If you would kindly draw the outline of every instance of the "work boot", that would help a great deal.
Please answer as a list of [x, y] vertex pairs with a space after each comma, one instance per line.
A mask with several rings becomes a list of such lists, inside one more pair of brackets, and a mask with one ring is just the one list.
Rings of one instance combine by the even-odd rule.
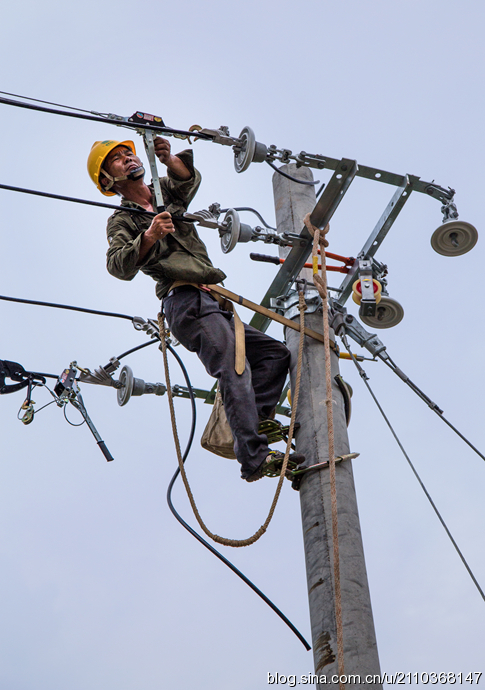
[[[253, 482], [258, 480], [264, 476], [273, 477], [279, 477], [280, 475], [284, 460], [285, 454], [280, 451], [272, 450], [258, 468], [250, 476], [246, 478], [246, 482]], [[300, 453], [290, 453], [287, 466], [287, 472], [295, 469], [305, 461], [305, 456]], [[287, 475], [289, 479], [292, 477]]]

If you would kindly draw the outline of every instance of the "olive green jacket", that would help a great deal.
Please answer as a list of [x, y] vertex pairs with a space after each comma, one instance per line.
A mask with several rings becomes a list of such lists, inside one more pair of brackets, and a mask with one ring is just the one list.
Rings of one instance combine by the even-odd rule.
[[[108, 219], [107, 232], [109, 247], [107, 253], [107, 268], [110, 274], [122, 280], [132, 280], [139, 270], [157, 281], [156, 296], [161, 300], [167, 293], [172, 283], [179, 280], [198, 283], [219, 283], [226, 277], [225, 273], [213, 266], [208, 256], [206, 247], [199, 237], [194, 225], [188, 222], [174, 221], [175, 231], [156, 242], [142, 261], [138, 264], [142, 233], [150, 227], [153, 216], [121, 210], [116, 212]], [[165, 208], [173, 215], [182, 215], [197, 192], [201, 179], [200, 173], [193, 167], [193, 151], [186, 150], [177, 155], [192, 174], [188, 180], [182, 180], [168, 169], [168, 176], [160, 179]], [[140, 205], [122, 198], [121, 207], [143, 209]], [[156, 209], [155, 198], [153, 204]]]

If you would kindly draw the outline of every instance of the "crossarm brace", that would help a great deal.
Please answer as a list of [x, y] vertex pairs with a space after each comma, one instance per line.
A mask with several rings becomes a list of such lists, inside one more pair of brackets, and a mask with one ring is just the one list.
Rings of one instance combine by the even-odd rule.
[[[311, 223], [315, 226], [322, 228], [326, 226], [334, 214], [356, 175], [358, 170], [356, 161], [344, 158], [340, 161], [338, 166], [324, 190], [310, 217]], [[305, 225], [300, 233], [300, 242], [296, 241], [262, 300], [261, 305], [270, 309], [272, 298], [287, 296], [293, 283], [302, 269], [311, 251], [312, 243], [312, 238]], [[256, 313], [249, 324], [263, 332], [266, 331], [271, 321], [268, 317]]]

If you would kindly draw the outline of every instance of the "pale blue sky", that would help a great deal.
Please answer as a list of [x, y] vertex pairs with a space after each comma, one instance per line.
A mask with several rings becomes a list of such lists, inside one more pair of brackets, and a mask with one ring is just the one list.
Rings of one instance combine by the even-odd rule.
[[[261, 142], [340, 158], [344, 156], [399, 174], [411, 173], [455, 189], [460, 217], [483, 229], [483, 9], [480, 2], [443, 0], [315, 2], [177, 3], [128, 2], [72, 4], [28, 1], [2, 7], [1, 90], [99, 111], [129, 115], [138, 109], [159, 114], [173, 127], [228, 125], [233, 135], [249, 124]], [[0, 519], [0, 690], [112, 690], [198, 689], [265, 690], [268, 672], [300, 675], [312, 670], [312, 657], [264, 604], [174, 521], [165, 504], [165, 489], [176, 465], [166, 398], [140, 397], [121, 410], [109, 389], [83, 386], [85, 404], [116, 460], [108, 466], [87, 429], [69, 427], [53, 405], [26, 427], [15, 419], [23, 394], [1, 397]], [[354, 387], [354, 412], [349, 430], [352, 450], [362, 453], [354, 467], [382, 671], [482, 671], [485, 607], [350, 363], [342, 362], [342, 373]], [[441, 219], [439, 203], [418, 194], [411, 198], [378, 255], [389, 267], [389, 291], [406, 309], [402, 324], [380, 334], [394, 360], [444, 409], [448, 417], [480, 448], [485, 449], [482, 278], [483, 236], [473, 252], [452, 260], [433, 253], [428, 240]], [[58, 302], [154, 317], [158, 309], [153, 282], [142, 274], [129, 284], [114, 280], [104, 269], [106, 211], [0, 191], [3, 219], [0, 294]], [[367, 371], [405, 446], [483, 587], [485, 583], [484, 531], [485, 465], [382, 365], [368, 363]], [[93, 140], [126, 136], [123, 129], [1, 106], [1, 183], [102, 200], [86, 174], [86, 159]], [[2, 325], [0, 358], [18, 361], [28, 369], [58, 373], [74, 359], [91, 369], [144, 340], [127, 322], [0, 302]], [[269, 532], [253, 548], [223, 552], [266, 592], [309, 639], [310, 634], [298, 496], [287, 484]], [[213, 531], [238, 538], [251, 534], [263, 521], [275, 487], [270, 480], [247, 486], [234, 463], [208, 454], [195, 446], [187, 467], [199, 507]], [[255, 164], [239, 176], [234, 170], [231, 150], [200, 141], [193, 148], [204, 181], [191, 209], [218, 201], [223, 206], [254, 206], [272, 223], [274, 216], [270, 168]], [[391, 187], [357, 180], [332, 222], [329, 250], [355, 256], [392, 195]], [[213, 232], [201, 230], [213, 260], [229, 275], [227, 286], [257, 302], [272, 279], [276, 267], [249, 261], [247, 244], [224, 256]], [[135, 375], [150, 381], [163, 381], [161, 354], [149, 347], [129, 359]], [[212, 384], [193, 354], [182, 353], [196, 387]], [[193, 523], [181, 485], [174, 494], [179, 511]], [[176, 401], [181, 430], [189, 421], [188, 402]], [[208, 408], [198, 404], [200, 433]], [[49, 399], [42, 390], [33, 397], [39, 405]], [[173, 381], [183, 382], [174, 365]], [[175, 152], [184, 145], [172, 139]]]

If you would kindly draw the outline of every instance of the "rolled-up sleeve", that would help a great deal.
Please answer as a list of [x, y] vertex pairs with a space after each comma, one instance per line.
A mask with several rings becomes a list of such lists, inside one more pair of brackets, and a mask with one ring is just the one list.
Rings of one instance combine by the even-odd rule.
[[176, 154], [184, 164], [191, 174], [191, 177], [187, 180], [183, 180], [170, 170], [167, 171], [167, 177], [162, 178], [162, 191], [168, 203], [180, 209], [186, 210], [194, 197], [201, 183], [201, 176], [198, 170], [194, 168], [193, 159], [193, 151], [188, 149]]
[[138, 265], [142, 238], [143, 233], [135, 229], [132, 229], [124, 219], [119, 219], [115, 217], [108, 220], [107, 232], [109, 247], [107, 253], [107, 269], [110, 274], [119, 279], [129, 281], [135, 277], [142, 265], [150, 260], [153, 249], [153, 246], [144, 258], [142, 264]]

